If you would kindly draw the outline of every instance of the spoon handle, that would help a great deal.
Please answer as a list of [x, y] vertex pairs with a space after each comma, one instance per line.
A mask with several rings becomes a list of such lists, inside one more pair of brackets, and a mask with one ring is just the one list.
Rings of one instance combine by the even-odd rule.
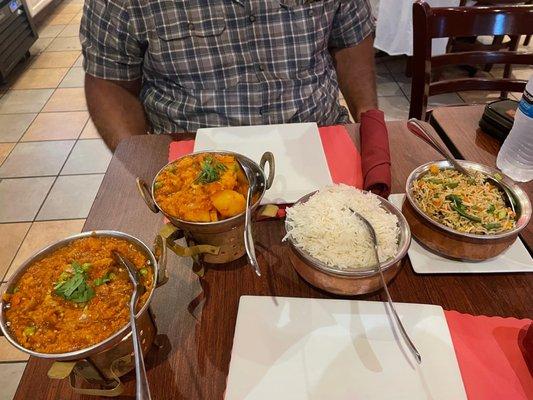
[[[411, 352], [419, 365], [421, 362], [421, 356], [414, 344], [411, 340], [404, 327], [398, 315], [391, 298], [379, 261], [377, 268], [379, 272], [383, 287], [385, 291], [388, 303], [393, 315], [395, 322], [399, 329]], [[375, 248], [376, 255], [377, 257], [377, 248]]]
[[445, 147], [440, 144], [435, 138], [437, 134], [434, 129], [431, 125], [427, 123], [414, 118], [411, 118], [407, 123], [407, 128], [415, 135], [424, 141], [431, 146], [448, 160], [456, 170], [467, 176], [471, 176], [455, 159], [449, 150]]
[[151, 400], [151, 395], [145, 367], [141, 344], [137, 328], [135, 316], [135, 309], [134, 304], [130, 304], [130, 321], [132, 333], [132, 338], [134, 350], [136, 378], [136, 400]]
[[401, 334], [418, 364], [421, 364], [421, 356], [405, 329], [397, 313], [388, 289], [387, 283], [383, 274], [379, 257], [377, 239], [376, 233], [371, 223], [363, 216], [351, 208], [349, 208], [353, 215], [354, 215], [362, 221], [367, 228], [373, 243], [374, 254], [376, 262], [376, 268], [379, 273], [382, 285], [385, 291], [389, 307], [391, 310], [395, 321], [395, 325], [399, 328]]
[[245, 220], [244, 235], [244, 241], [248, 260], [257, 276], [261, 276], [260, 268], [256, 257], [255, 248], [252, 233], [251, 209], [252, 197], [252, 188], [250, 184], [248, 191], [246, 202]]

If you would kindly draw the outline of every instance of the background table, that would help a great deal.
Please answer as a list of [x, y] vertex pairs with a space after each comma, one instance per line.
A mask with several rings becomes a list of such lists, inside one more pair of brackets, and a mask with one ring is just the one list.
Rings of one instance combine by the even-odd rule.
[[[256, 248], [263, 273], [263, 277], [257, 277], [243, 259], [208, 270], [201, 281], [191, 271], [189, 261], [171, 254], [168, 261], [170, 280], [156, 291], [152, 305], [164, 346], [150, 352], [147, 358], [148, 375], [154, 400], [200, 399], [219, 400], [223, 398], [229, 364], [238, 304], [241, 295], [268, 295], [323, 298], [331, 296], [314, 288], [298, 277], [288, 259], [286, 246], [280, 242], [284, 233], [281, 219], [256, 223]], [[138, 194], [134, 183], [137, 175], [149, 181], [167, 161], [168, 148], [171, 138], [167, 136], [137, 136], [121, 142], [112, 160], [85, 226], [85, 230], [102, 229], [117, 229], [134, 235], [150, 244], [162, 224], [162, 215], [150, 213]], [[532, 277], [523, 274], [473, 275], [415, 275], [407, 258], [404, 266], [389, 288], [395, 301], [436, 304], [465, 313], [522, 317], [531, 316], [531, 296], [533, 285]], [[392, 151], [393, 192], [403, 192], [406, 178], [413, 169], [422, 163], [438, 158], [436, 152], [407, 131], [404, 122], [390, 122], [388, 126]], [[15, 396], [17, 400], [40, 399], [92, 399], [88, 397], [75, 395], [70, 389], [67, 382], [49, 380], [46, 375], [50, 362], [31, 357]], [[131, 373], [126, 378], [126, 393], [118, 399], [131, 399], [134, 392], [134, 381]], [[348, 126], [353, 139], [358, 142], [358, 125]], [[381, 296], [377, 294], [357, 298], [371, 300], [380, 300]]]
[[[376, 34], [374, 42], [374, 47], [391, 55], [413, 55], [413, 32], [412, 9], [413, 0], [371, 0], [373, 11], [377, 19]], [[448, 40], [446, 37], [442, 39], [434, 39], [432, 45], [432, 55], [444, 54]], [[460, 0], [425, 0], [432, 7], [454, 7], [459, 5]]]

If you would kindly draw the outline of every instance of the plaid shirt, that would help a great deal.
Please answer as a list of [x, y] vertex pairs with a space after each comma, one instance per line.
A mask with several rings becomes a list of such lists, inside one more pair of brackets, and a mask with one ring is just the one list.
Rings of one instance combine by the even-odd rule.
[[374, 22], [368, 0], [86, 0], [80, 33], [86, 73], [99, 78], [114, 80], [134, 80], [142, 78], [141, 99], [155, 133], [195, 131], [199, 128], [213, 126], [249, 125], [316, 121], [320, 126], [348, 122], [348, 111], [339, 104], [336, 74], [329, 50], [356, 45], [374, 31]]

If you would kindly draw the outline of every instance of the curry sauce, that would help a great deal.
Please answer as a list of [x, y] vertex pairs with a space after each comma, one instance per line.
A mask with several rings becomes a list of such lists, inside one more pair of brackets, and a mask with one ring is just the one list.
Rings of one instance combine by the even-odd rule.
[[129, 322], [129, 303], [133, 289], [127, 271], [114, 261], [112, 252], [116, 251], [133, 263], [138, 270], [142, 285], [147, 289], [139, 298], [137, 309], [142, 308], [149, 296], [154, 284], [153, 269], [145, 255], [132, 244], [125, 240], [112, 237], [89, 237], [76, 240], [30, 265], [20, 278], [12, 292], [4, 295], [4, 299], [9, 305], [5, 313], [9, 328], [19, 344], [28, 349], [42, 353], [60, 353], [69, 352], [85, 348], [103, 341], [119, 330]]

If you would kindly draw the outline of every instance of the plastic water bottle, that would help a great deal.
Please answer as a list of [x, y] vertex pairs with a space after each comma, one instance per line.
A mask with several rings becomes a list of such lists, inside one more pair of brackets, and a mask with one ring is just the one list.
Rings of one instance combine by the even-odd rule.
[[503, 144], [497, 156], [497, 167], [504, 173], [516, 181], [523, 182], [527, 182], [533, 179], [533, 75], [531, 75], [527, 84], [515, 116], [513, 126], [509, 134]]

